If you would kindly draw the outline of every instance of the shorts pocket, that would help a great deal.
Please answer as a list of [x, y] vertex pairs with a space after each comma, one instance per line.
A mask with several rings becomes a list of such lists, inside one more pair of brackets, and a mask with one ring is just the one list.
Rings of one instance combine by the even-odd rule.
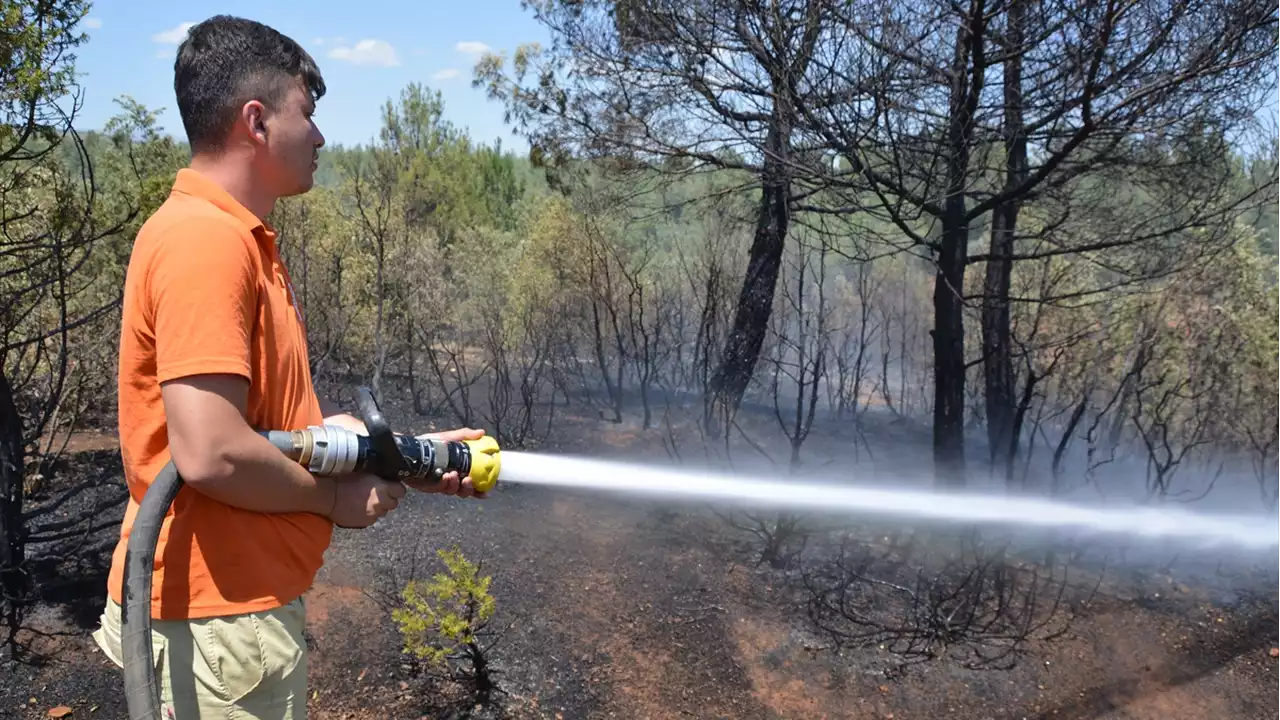
[[300, 611], [291, 605], [267, 611], [222, 618], [213, 618], [193, 623], [193, 632], [199, 653], [212, 677], [211, 688], [223, 702], [237, 703], [261, 687], [274, 685], [289, 677], [302, 659], [302, 651], [293, 629], [298, 624], [294, 618]]
[[242, 615], [226, 618], [213, 618], [192, 622], [192, 632], [199, 655], [211, 676], [206, 684], [220, 701], [231, 703], [237, 702], [259, 685], [264, 677], [264, 652], [251, 615]]
[[305, 644], [305, 617], [303, 607], [298, 599], [284, 606], [254, 616], [255, 625], [263, 648], [264, 678], [273, 683], [282, 682], [291, 676], [299, 667], [304, 658]]

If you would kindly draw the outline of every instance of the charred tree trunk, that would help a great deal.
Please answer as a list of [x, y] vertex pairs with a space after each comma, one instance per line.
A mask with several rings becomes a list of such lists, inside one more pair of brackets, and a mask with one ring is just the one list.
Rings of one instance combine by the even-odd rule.
[[407, 362], [408, 380], [413, 409], [417, 415], [422, 416], [429, 414], [426, 406], [423, 402], [421, 396], [423, 391], [416, 376], [416, 362], [417, 358], [414, 348], [418, 343], [418, 339], [415, 333], [414, 312], [408, 312], [406, 315], [408, 344], [407, 342]]
[[1003, 459], [1011, 461], [1016, 454], [1016, 447], [1012, 447], [1015, 384], [1012, 359], [1009, 293], [1011, 284], [1013, 239], [1017, 210], [1015, 203], [1007, 203], [995, 208], [990, 243], [991, 259], [987, 262], [982, 313], [982, 338], [986, 417], [990, 459], [993, 465]]
[[969, 170], [973, 119], [982, 90], [984, 71], [983, 39], [985, 10], [983, 0], [974, 0], [966, 22], [957, 29], [953, 67], [948, 129], [947, 188], [933, 297], [935, 320], [933, 333], [935, 394], [933, 428], [935, 474], [940, 485], [963, 486], [965, 467], [964, 428], [965, 389], [964, 326], [964, 278], [968, 255], [967, 177]]
[[491, 706], [493, 692], [496, 688], [489, 668], [488, 659], [478, 645], [472, 641], [468, 646], [473, 668], [473, 677], [475, 685], [475, 697], [478, 704], [484, 707]]
[[[982, 313], [985, 402], [991, 464], [1003, 461], [1011, 468], [1018, 454], [1018, 429], [1015, 425], [1016, 396], [1012, 354], [1012, 336], [1009, 297], [1013, 264], [1012, 258], [1020, 204], [1017, 199], [1009, 199], [994, 208], [990, 244], [990, 258], [987, 262]], [[1023, 131], [1022, 102], [1022, 62], [1025, 10], [1023, 0], [1012, 0], [1007, 11], [1007, 31], [1004, 50], [1009, 56], [1003, 71], [1005, 109], [1003, 136], [1006, 155], [1005, 189], [1011, 190], [1025, 184], [1028, 172], [1026, 140]]]
[[935, 469], [939, 485], [964, 485], [965, 452], [963, 431], [965, 374], [963, 302], [961, 291], [967, 235], [967, 224], [961, 219], [956, 227], [948, 228], [944, 234], [935, 281], [934, 298], [935, 325], [932, 335], [935, 362], [934, 371], [935, 389], [933, 427]]
[[381, 397], [381, 385], [387, 352], [386, 344], [384, 340], [384, 320], [386, 316], [385, 247], [384, 238], [380, 235], [375, 238], [376, 268], [376, 314], [374, 334], [374, 349], [375, 355], [371, 383], [375, 396]]
[[8, 636], [6, 644], [12, 649], [26, 592], [26, 585], [24, 572], [25, 554], [23, 515], [23, 498], [24, 452], [22, 421], [15, 404], [8, 378], [0, 371], [0, 592]]
[[720, 364], [712, 380], [713, 410], [706, 419], [706, 429], [712, 437], [719, 437], [721, 418], [727, 424], [737, 411], [754, 372], [767, 330], [789, 224], [789, 198], [791, 185], [786, 165], [791, 129], [787, 120], [789, 111], [780, 106], [781, 98], [776, 103], [767, 139], [759, 211], [753, 241], [733, 323]]

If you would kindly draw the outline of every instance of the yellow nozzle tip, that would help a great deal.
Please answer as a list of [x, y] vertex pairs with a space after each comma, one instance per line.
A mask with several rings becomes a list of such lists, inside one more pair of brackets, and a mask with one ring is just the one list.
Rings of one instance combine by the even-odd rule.
[[484, 436], [478, 440], [470, 441], [464, 441], [471, 451], [471, 466], [469, 476], [475, 489], [480, 492], [487, 492], [495, 486], [498, 479], [501, 464], [499, 447], [496, 439], [490, 436]]

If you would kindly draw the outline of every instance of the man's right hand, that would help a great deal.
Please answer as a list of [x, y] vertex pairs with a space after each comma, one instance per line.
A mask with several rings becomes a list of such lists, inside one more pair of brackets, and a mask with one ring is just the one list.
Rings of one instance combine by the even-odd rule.
[[398, 501], [406, 494], [406, 488], [402, 483], [387, 481], [373, 474], [361, 473], [333, 478], [334, 492], [334, 502], [328, 516], [337, 526], [344, 528], [367, 528], [398, 506]]

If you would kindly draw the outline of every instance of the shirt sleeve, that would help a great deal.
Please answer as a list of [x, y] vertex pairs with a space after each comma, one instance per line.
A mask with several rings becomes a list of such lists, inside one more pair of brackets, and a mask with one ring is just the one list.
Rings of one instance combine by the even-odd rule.
[[218, 219], [193, 217], [179, 222], [166, 231], [154, 256], [149, 276], [149, 294], [154, 320], [158, 381], [162, 383], [186, 376], [206, 374], [238, 374], [251, 380], [252, 331], [257, 319], [258, 289], [256, 264], [249, 245], [235, 227]]

